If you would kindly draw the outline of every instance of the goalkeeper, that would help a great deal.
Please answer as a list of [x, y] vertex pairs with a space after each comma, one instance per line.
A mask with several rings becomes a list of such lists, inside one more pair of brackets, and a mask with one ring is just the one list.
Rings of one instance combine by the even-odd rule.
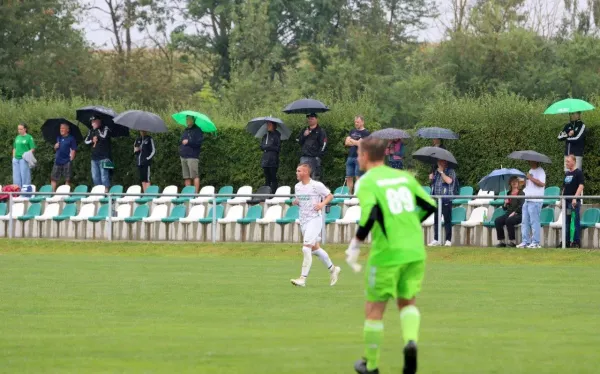
[[364, 358], [356, 362], [355, 369], [357, 373], [379, 373], [378, 369], [381, 345], [383, 340], [383, 316], [387, 301], [395, 298], [400, 314], [400, 320], [404, 343], [404, 374], [417, 373], [417, 345], [420, 320], [420, 314], [415, 304], [415, 297], [419, 293], [424, 275], [425, 263], [425, 250], [421, 222], [436, 210], [434, 201], [420, 185], [412, 175], [407, 172], [393, 169], [384, 165], [385, 150], [387, 141], [368, 136], [360, 142], [358, 150], [358, 160], [361, 170], [366, 172], [356, 185], [356, 194], [360, 202], [362, 213], [356, 236], [351, 242], [346, 252], [348, 264], [356, 271], [360, 271], [360, 266], [357, 262], [360, 250], [358, 245], [372, 233], [372, 245], [366, 268], [366, 318], [364, 326], [364, 339], [365, 345]]

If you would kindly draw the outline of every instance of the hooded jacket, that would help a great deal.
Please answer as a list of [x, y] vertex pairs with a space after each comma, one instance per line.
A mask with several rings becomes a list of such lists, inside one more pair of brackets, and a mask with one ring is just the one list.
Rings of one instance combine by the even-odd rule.
[[[585, 124], [580, 120], [572, 121], [566, 124], [562, 132], [558, 135], [558, 140], [565, 141], [565, 156], [572, 154], [576, 156], [583, 156], [584, 147], [585, 131]], [[574, 135], [571, 137], [568, 135], [570, 131], [574, 131]]]

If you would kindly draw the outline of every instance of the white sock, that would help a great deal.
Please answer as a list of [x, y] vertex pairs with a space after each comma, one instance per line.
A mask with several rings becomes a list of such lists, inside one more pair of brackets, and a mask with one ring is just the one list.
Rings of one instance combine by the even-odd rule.
[[314, 255], [318, 257], [321, 261], [329, 270], [333, 270], [333, 264], [328, 254], [323, 248], [319, 248], [318, 250], [312, 252], [313, 254]]
[[306, 246], [302, 248], [303, 256], [303, 260], [302, 267], [301, 276], [306, 278], [309, 274], [312, 263], [312, 253], [311, 255], [312, 249]]

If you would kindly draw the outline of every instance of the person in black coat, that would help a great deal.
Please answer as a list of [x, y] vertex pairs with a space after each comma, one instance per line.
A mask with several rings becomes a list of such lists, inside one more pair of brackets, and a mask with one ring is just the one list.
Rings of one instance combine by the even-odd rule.
[[[499, 242], [498, 247], [516, 247], [516, 237], [515, 226], [521, 224], [522, 218], [522, 208], [524, 203], [524, 199], [511, 199], [510, 196], [515, 196], [524, 195], [524, 193], [519, 187], [519, 181], [518, 177], [512, 177], [509, 181], [510, 190], [505, 201], [503, 208], [505, 210], [505, 214], [496, 218], [495, 225]], [[508, 232], [509, 242], [506, 244], [504, 232], [504, 226], [506, 226]]]
[[570, 113], [570, 122], [565, 125], [562, 132], [558, 136], [558, 141], [565, 141], [565, 150], [564, 154], [565, 166], [565, 172], [568, 171], [567, 162], [568, 155], [574, 155], [576, 158], [576, 168], [582, 171], [582, 169], [585, 135], [586, 126], [581, 119], [581, 112], [574, 113]]
[[260, 147], [263, 152], [261, 163], [261, 167], [263, 168], [265, 177], [265, 185], [270, 187], [273, 194], [278, 188], [277, 174], [279, 163], [279, 157], [281, 146], [281, 142], [280, 133], [276, 130], [277, 126], [274, 122], [267, 122], [267, 133], [262, 138]]

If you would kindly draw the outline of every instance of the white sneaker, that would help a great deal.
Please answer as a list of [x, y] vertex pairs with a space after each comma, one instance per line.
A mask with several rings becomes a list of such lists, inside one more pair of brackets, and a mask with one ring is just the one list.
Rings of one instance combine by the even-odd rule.
[[337, 283], [339, 274], [341, 272], [341, 268], [337, 266], [334, 266], [333, 270], [330, 273], [330, 286], [334, 286]]
[[446, 241], [444, 245], [444, 246], [449, 247], [453, 246], [452, 245], [451, 241]]
[[529, 246], [529, 245], [526, 244], [526, 243], [522, 243], [518, 245], [517, 244], [516, 248], [525, 248]]
[[428, 246], [432, 247], [441, 246], [441, 243], [439, 241], [435, 240], [431, 241], [433, 242], [430, 242]]
[[305, 287], [306, 285], [306, 279], [302, 277], [297, 278], [299, 279], [292, 279], [290, 280], [293, 285], [296, 286], [301, 287]]
[[533, 243], [528, 246], [527, 247], [527, 248], [532, 249], [538, 249], [542, 248], [539, 244], [535, 244]]

